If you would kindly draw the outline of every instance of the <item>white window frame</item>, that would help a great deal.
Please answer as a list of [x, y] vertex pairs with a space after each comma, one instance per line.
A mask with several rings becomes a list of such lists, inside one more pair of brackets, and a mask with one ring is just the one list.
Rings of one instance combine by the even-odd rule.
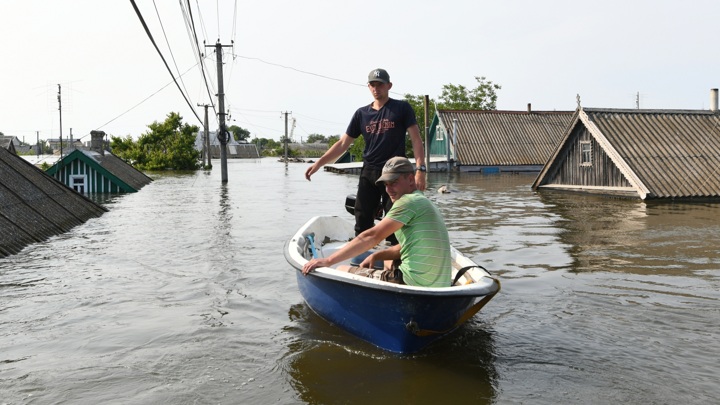
[[593, 162], [592, 161], [592, 141], [580, 141], [580, 166], [592, 166]]
[[[87, 194], [87, 176], [85, 175], [71, 175], [70, 178], [70, 187], [77, 192], [81, 194]], [[77, 187], [82, 187], [82, 191], [77, 189], [79, 188]], [[81, 180], [80, 182], [76, 182], [77, 180]]]

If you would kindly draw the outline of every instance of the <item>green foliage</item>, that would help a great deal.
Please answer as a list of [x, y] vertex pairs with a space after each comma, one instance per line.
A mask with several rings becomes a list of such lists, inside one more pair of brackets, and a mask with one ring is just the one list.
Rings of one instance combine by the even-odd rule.
[[363, 153], [365, 146], [364, 136], [359, 136], [353, 143], [347, 151], [355, 158], [352, 160], [358, 162], [363, 161]]
[[261, 138], [256, 138], [250, 143], [254, 143], [257, 147], [259, 152], [262, 156], [278, 156], [277, 152], [278, 150], [282, 151], [278, 154], [281, 156], [284, 155], [284, 149], [283, 144], [273, 139]]
[[[363, 161], [362, 157], [363, 151], [365, 147], [365, 143], [364, 138], [361, 136], [355, 140], [348, 150], [348, 153], [354, 157], [354, 161], [358, 162]], [[331, 148], [335, 143], [339, 141], [340, 137], [339, 135], [334, 135], [329, 137], [328, 138], [328, 144]]]
[[166, 120], [161, 123], [155, 122], [148, 125], [149, 131], [142, 134], [136, 143], [130, 136], [125, 138], [111, 137], [111, 151], [140, 170], [164, 170], [168, 169], [181, 170], [195, 170], [199, 168], [198, 161], [200, 154], [195, 148], [195, 140], [198, 127], [182, 123], [182, 117], [177, 113], [172, 112], [167, 115]]
[[305, 142], [308, 143], [322, 142], [321, 143], [328, 141], [326, 137], [320, 134], [310, 134], [307, 138]]
[[[424, 141], [425, 137], [425, 127], [424, 96], [420, 95], [405, 94], [405, 100], [409, 102], [413, 109], [420, 129], [421, 137]], [[430, 98], [428, 109], [428, 126], [431, 122], [436, 110], [436, 103]], [[409, 157], [413, 157], [412, 145], [409, 136], [406, 140], [406, 151]]]
[[[430, 125], [437, 109], [468, 110], [492, 110], [496, 108], [497, 94], [497, 90], [501, 90], [501, 86], [493, 83], [484, 77], [475, 77], [478, 86], [470, 90], [464, 86], [460, 85], [447, 84], [443, 86], [441, 95], [438, 102], [431, 98], [429, 100], [427, 125]], [[405, 100], [409, 102], [415, 112], [422, 138], [425, 139], [424, 95], [417, 95], [405, 94]], [[412, 156], [411, 142], [407, 141], [406, 146], [408, 156]]]
[[438, 108], [442, 109], [463, 110], [492, 110], [496, 108], [497, 95], [496, 91], [502, 88], [501, 86], [493, 83], [484, 77], [474, 77], [479, 86], [469, 90], [464, 86], [460, 85], [447, 84], [443, 86], [442, 93], [439, 98]]
[[237, 141], [243, 141], [247, 140], [250, 136], [250, 131], [235, 125], [232, 125], [227, 128], [229, 132], [233, 133], [233, 138]]

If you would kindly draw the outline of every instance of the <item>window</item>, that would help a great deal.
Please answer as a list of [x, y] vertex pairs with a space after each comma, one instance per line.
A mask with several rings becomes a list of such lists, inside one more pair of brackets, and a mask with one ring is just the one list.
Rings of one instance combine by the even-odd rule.
[[592, 166], [592, 145], [591, 141], [581, 141], [580, 144], [581, 162], [581, 166]]
[[443, 127], [438, 125], [436, 128], [436, 139], [437, 141], [441, 141], [444, 140], [445, 135], [444, 134], [445, 132]]
[[85, 194], [86, 178], [84, 175], [72, 175], [70, 180], [71, 184], [70, 185], [72, 189], [81, 194]]

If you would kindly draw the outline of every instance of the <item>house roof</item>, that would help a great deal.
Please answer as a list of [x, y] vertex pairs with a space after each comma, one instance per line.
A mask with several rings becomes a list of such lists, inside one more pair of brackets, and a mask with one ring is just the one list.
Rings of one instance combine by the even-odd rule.
[[115, 155], [106, 150], [103, 154], [95, 151], [76, 149], [47, 170], [48, 174], [53, 175], [57, 172], [61, 161], [63, 166], [70, 164], [73, 160], [79, 160], [91, 166], [96, 170], [114, 182], [125, 192], [135, 192], [151, 182], [151, 178], [136, 169]]
[[16, 153], [15, 142], [16, 137], [12, 136], [0, 136], [0, 148], [5, 149], [13, 153]]
[[100, 216], [108, 210], [65, 186], [28, 162], [0, 147], [0, 230], [0, 257], [18, 253], [21, 249], [29, 244], [45, 240], [51, 236], [63, 233], [91, 218]]
[[452, 137], [454, 123], [457, 122], [457, 141], [455, 145], [455, 158], [461, 165], [500, 166], [529, 165], [543, 165], [551, 155], [572, 119], [573, 111], [514, 111], [480, 110], [467, 111], [453, 110], [437, 110], [437, 116], [450, 137]]
[[626, 178], [641, 198], [673, 198], [720, 197], [720, 113], [707, 110], [640, 110], [581, 108], [577, 112], [572, 123], [554, 155], [540, 174], [532, 188], [541, 185], [549, 167], [557, 163], [559, 154], [574, 132], [576, 125], [584, 125], [592, 136]]

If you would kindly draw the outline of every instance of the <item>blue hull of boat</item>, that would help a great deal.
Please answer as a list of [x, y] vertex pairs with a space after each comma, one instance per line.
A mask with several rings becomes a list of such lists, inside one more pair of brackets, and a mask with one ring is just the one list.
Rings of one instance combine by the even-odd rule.
[[[297, 282], [302, 296], [313, 311], [328, 321], [344, 329], [354, 335], [383, 349], [398, 353], [411, 353], [416, 352], [454, 330], [456, 321], [481, 297], [464, 296], [452, 297], [418, 294], [378, 289], [322, 277], [312, 273], [306, 276], [297, 270]], [[419, 330], [444, 331], [424, 336], [419, 336], [413, 332]]]
[[[454, 268], [450, 271], [459, 274], [458, 282], [452, 287], [433, 288], [393, 284], [347, 273], [330, 267], [317, 268], [305, 276], [300, 270], [311, 257], [326, 257], [344, 244], [354, 236], [353, 224], [333, 216], [319, 216], [313, 218], [296, 232], [285, 245], [284, 253], [287, 260], [295, 270], [299, 289], [303, 298], [311, 309], [323, 318], [356, 336], [386, 350], [399, 353], [414, 353], [451, 332], [481, 309], [500, 289], [499, 281], [482, 268], [451, 247]], [[469, 270], [463, 273], [456, 269]]]

